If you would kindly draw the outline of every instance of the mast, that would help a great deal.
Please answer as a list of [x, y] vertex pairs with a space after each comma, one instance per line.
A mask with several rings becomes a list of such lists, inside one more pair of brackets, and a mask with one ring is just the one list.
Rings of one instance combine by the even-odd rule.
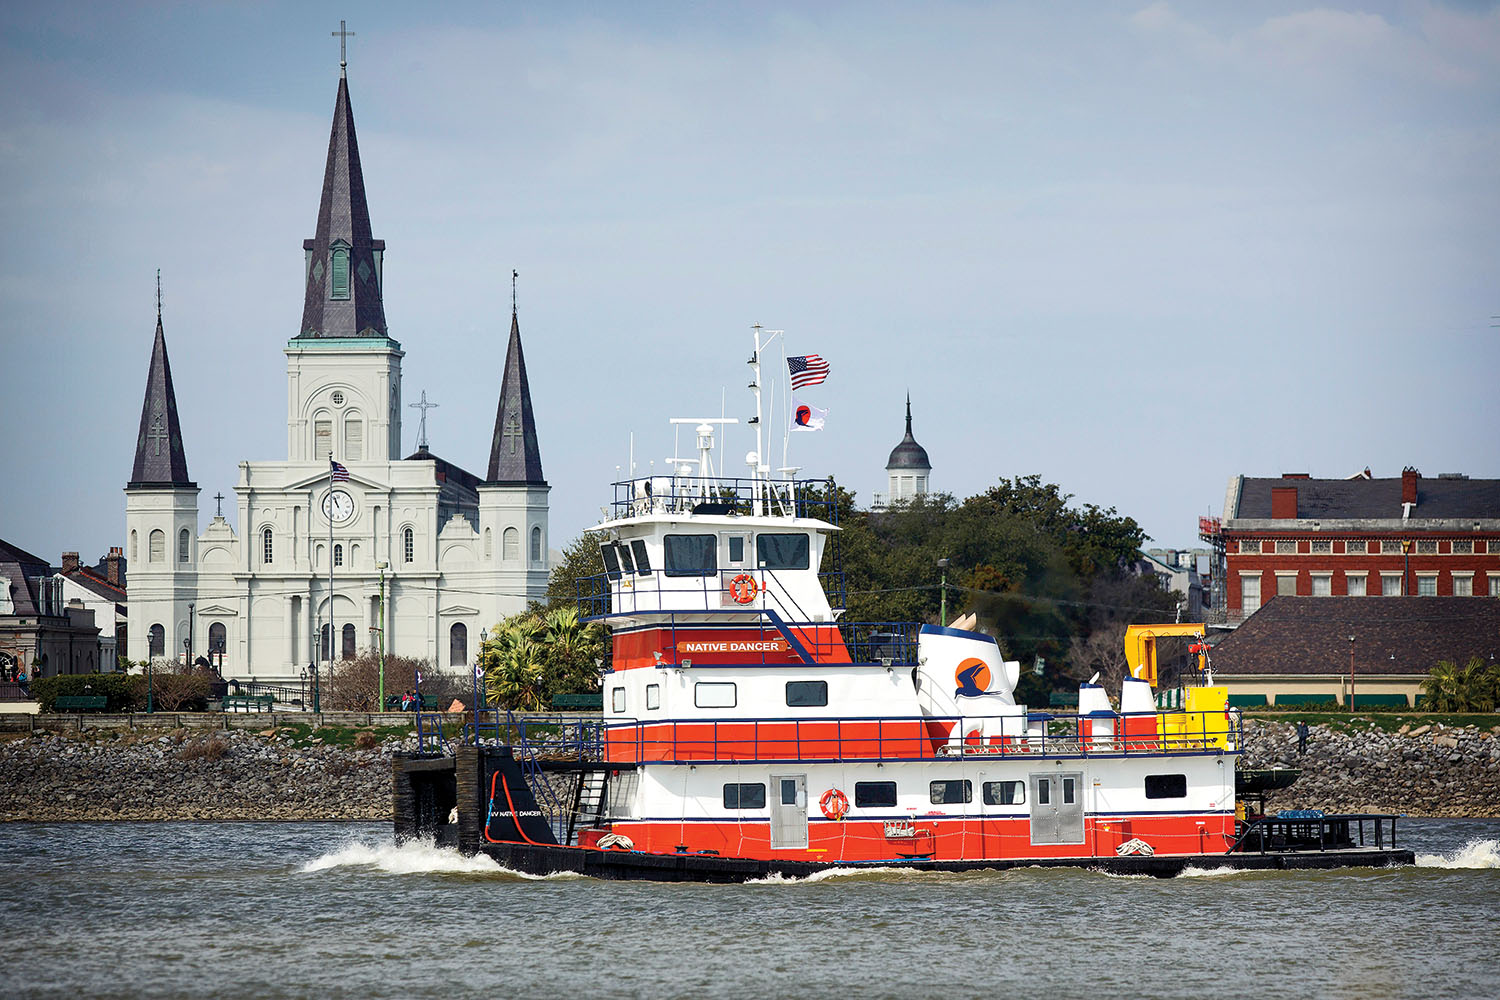
[[752, 380], [750, 385], [755, 401], [755, 449], [752, 455], [751, 469], [753, 502], [755, 515], [759, 516], [763, 513], [760, 483], [760, 472], [762, 463], [762, 413], [761, 378], [762, 370], [760, 358], [762, 346], [761, 337], [763, 327], [758, 323], [753, 325], [754, 341], [754, 352], [750, 360], [752, 371]]

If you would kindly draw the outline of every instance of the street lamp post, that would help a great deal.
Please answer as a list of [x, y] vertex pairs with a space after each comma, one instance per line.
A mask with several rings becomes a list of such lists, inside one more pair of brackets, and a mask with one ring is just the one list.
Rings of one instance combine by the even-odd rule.
[[941, 571], [940, 598], [940, 624], [946, 627], [946, 570], [949, 564], [949, 558], [941, 558], [936, 562]]
[[307, 669], [304, 667], [300, 669], [300, 703], [304, 711], [307, 709], [307, 691], [306, 687], [307, 677]]
[[1348, 638], [1350, 645], [1350, 665], [1349, 702], [1349, 710], [1352, 714], [1354, 707], [1355, 662], [1354, 658], [1355, 652], [1355, 636], [1351, 634]]
[[145, 660], [148, 679], [148, 695], [147, 714], [154, 714], [154, 658], [148, 655], [146, 662]]
[[192, 659], [191, 650], [193, 646], [194, 630], [195, 603], [190, 601], [188, 605], [189, 615], [189, 623], [187, 642], [187, 668], [192, 669]]
[[387, 561], [380, 561], [376, 563], [380, 574], [379, 619], [379, 654], [378, 677], [378, 711], [385, 712], [384, 679], [384, 670], [386, 658], [385, 633], [386, 633], [385, 570], [390, 567]]

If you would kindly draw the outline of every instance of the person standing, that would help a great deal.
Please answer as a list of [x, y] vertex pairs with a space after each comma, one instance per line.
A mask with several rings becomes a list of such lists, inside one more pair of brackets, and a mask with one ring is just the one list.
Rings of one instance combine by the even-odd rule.
[[1300, 755], [1305, 753], [1309, 731], [1309, 727], [1305, 721], [1299, 721], [1296, 727], [1298, 743], [1298, 753]]

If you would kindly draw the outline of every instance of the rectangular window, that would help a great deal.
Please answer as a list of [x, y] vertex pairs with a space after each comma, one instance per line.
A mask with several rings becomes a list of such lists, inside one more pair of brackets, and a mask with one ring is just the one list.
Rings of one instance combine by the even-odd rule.
[[1037, 804], [1042, 805], [1050, 804], [1050, 781], [1044, 777], [1037, 782]]
[[780, 781], [780, 801], [782, 805], [789, 805], [793, 806], [797, 805], [797, 801], [798, 783], [796, 779], [788, 778], [782, 778]]
[[608, 578], [612, 580], [618, 580], [621, 576], [620, 564], [616, 546], [612, 543], [601, 545], [601, 554]]
[[1452, 554], [1472, 554], [1474, 550], [1473, 539], [1460, 539], [1452, 541]]
[[982, 789], [984, 805], [1002, 805], [1023, 804], [1025, 800], [1025, 783], [1021, 781], [998, 781], [983, 783]]
[[625, 689], [622, 687], [614, 687], [611, 692], [611, 703], [612, 711], [616, 713], [624, 713], [626, 704], [625, 697]]
[[1076, 779], [1069, 777], [1062, 778], [1063, 804], [1074, 804], [1076, 801]]
[[897, 786], [895, 781], [883, 781], [879, 782], [855, 782], [854, 807], [863, 808], [895, 807], [897, 803]]
[[1295, 575], [1290, 575], [1278, 574], [1276, 578], [1278, 596], [1296, 596], [1296, 591], [1297, 579]]
[[667, 577], [695, 577], [710, 576], [717, 572], [717, 537], [711, 534], [681, 535], [664, 535], [664, 572]]
[[828, 703], [827, 681], [818, 680], [816, 681], [788, 681], [785, 686], [785, 698], [787, 707], [825, 707]]
[[1145, 795], [1147, 799], [1185, 798], [1187, 793], [1187, 784], [1185, 774], [1164, 774], [1162, 775], [1146, 775], [1145, 780]]
[[320, 419], [314, 421], [314, 460], [327, 460], [331, 456], [332, 420]]
[[737, 693], [735, 682], [698, 682], [694, 684], [695, 706], [701, 708], [731, 708], [736, 706]]
[[1437, 596], [1438, 589], [1437, 586], [1438, 581], [1436, 575], [1420, 575], [1417, 579], [1417, 596]]
[[1317, 597], [1324, 597], [1331, 596], [1332, 592], [1331, 587], [1331, 574], [1318, 574], [1311, 577], [1311, 595]]
[[805, 533], [794, 534], [759, 534], [756, 539], [758, 564], [761, 568], [774, 570], [789, 569], [808, 569], [810, 565], [810, 539]]
[[651, 684], [646, 686], [646, 706], [647, 710], [656, 710], [660, 708], [660, 686], [656, 684]]
[[1488, 578], [1489, 597], [1500, 597], [1500, 575], [1491, 573]]
[[1416, 552], [1419, 554], [1437, 554], [1438, 550], [1438, 544], [1436, 540], [1432, 539], [1425, 539], [1416, 541]]
[[630, 543], [631, 550], [634, 556], [637, 574], [644, 576], [650, 575], [651, 571], [650, 562], [646, 545], [643, 540], [635, 540]]
[[1297, 554], [1297, 542], [1294, 540], [1278, 540], [1275, 544], [1276, 555]]
[[762, 783], [728, 783], [723, 786], [723, 805], [725, 809], [764, 809], [766, 804], [766, 786]]
[[1239, 550], [1241, 554], [1260, 554], [1262, 550], [1261, 542], [1258, 540], [1242, 540], [1239, 544]]
[[1261, 601], [1260, 585], [1261, 581], [1259, 576], [1241, 577], [1241, 604], [1242, 614], [1251, 615], [1259, 609]]
[[627, 575], [633, 574], [635, 570], [631, 549], [627, 546], [622, 544], [616, 546], [620, 567], [622, 574]]
[[728, 538], [728, 558], [730, 563], [737, 564], [743, 563], [744, 559], [744, 542], [745, 540], [743, 536], [735, 535]]
[[1382, 595], [1388, 597], [1397, 596], [1401, 596], [1402, 592], [1402, 580], [1400, 575], [1382, 575], [1381, 581], [1382, 587], [1381, 591]]
[[930, 783], [930, 804], [955, 804], [972, 802], [972, 782], [966, 779], [962, 780], [936, 780]]
[[1460, 597], [1465, 597], [1472, 596], [1473, 581], [1471, 576], [1467, 576], [1455, 575], [1452, 580], [1453, 596]]
[[1362, 573], [1346, 575], [1346, 581], [1347, 595], [1353, 597], [1362, 597], [1366, 595], [1367, 576]]
[[1380, 543], [1382, 553], [1387, 554], [1400, 554], [1402, 551], [1402, 542], [1399, 540], [1385, 540]]
[[349, 461], [358, 461], [363, 459], [363, 422], [353, 417], [345, 420], [344, 443], [344, 460]]
[[1332, 548], [1332, 544], [1330, 540], [1312, 540], [1310, 550], [1312, 554], [1331, 554]]
[[1346, 554], [1357, 555], [1362, 555], [1367, 554], [1367, 542], [1363, 540], [1347, 540], [1345, 543], [1345, 550]]

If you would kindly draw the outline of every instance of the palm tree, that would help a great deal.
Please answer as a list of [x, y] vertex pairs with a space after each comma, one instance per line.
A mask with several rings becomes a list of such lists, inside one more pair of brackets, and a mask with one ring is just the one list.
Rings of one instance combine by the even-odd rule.
[[1440, 661], [1422, 682], [1421, 687], [1431, 710], [1442, 712], [1493, 712], [1500, 703], [1500, 667], [1485, 663], [1479, 656], [1474, 656], [1461, 668], [1453, 661]]
[[542, 629], [534, 616], [522, 615], [497, 625], [492, 638], [484, 644], [483, 660], [487, 695], [497, 704], [506, 708], [526, 711], [539, 709], [543, 702], [544, 677], [542, 651], [538, 642]]

